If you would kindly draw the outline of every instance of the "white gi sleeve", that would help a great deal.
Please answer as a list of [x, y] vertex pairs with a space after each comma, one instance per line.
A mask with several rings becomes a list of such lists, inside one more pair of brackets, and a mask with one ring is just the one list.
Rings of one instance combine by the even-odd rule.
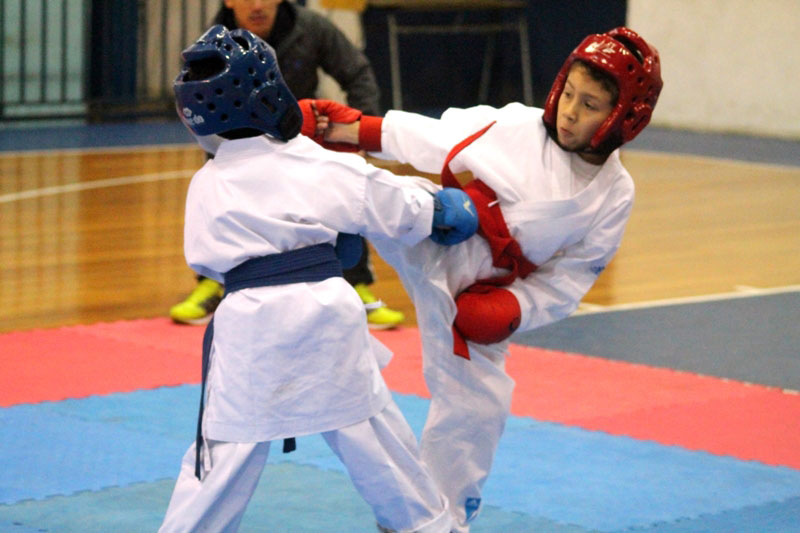
[[602, 215], [589, 231], [584, 239], [556, 254], [525, 279], [517, 279], [508, 288], [516, 297], [520, 305], [522, 317], [518, 332], [528, 331], [565, 318], [577, 308], [579, 303], [611, 260], [618, 249], [633, 205], [631, 196]]
[[[433, 193], [437, 190], [437, 186], [425, 178], [406, 176], [398, 176], [387, 170], [368, 164], [362, 157], [326, 151], [326, 157], [313, 167], [313, 174], [320, 176], [317, 189], [320, 193], [311, 193], [308, 201], [314, 204], [315, 211], [322, 222], [340, 232], [358, 233], [368, 238], [375, 237], [391, 238], [411, 247], [430, 235], [433, 221]], [[353, 194], [361, 197], [347, 197]]]
[[[433, 219], [433, 194], [437, 186], [424, 178], [405, 176], [397, 176], [386, 170], [367, 165], [371, 169], [367, 174], [365, 206], [365, 227], [362, 234], [368, 238], [372, 236], [387, 236], [392, 237], [409, 246], [416, 244], [431, 234]], [[402, 195], [403, 200], [398, 202], [398, 194]]]
[[381, 137], [382, 153], [371, 154], [377, 157], [396, 160], [403, 163], [408, 163], [421, 172], [436, 173], [441, 172], [445, 158], [454, 146], [473, 133], [491, 123], [497, 113], [497, 109], [487, 106], [478, 106], [470, 109], [449, 109], [438, 119], [401, 111], [389, 111], [383, 119]]

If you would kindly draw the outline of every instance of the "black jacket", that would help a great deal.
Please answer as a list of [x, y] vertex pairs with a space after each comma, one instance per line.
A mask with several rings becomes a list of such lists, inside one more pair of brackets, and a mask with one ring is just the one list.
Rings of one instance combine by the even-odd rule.
[[[343, 33], [324, 17], [308, 9], [285, 0], [280, 4], [274, 27], [267, 41], [275, 50], [281, 72], [287, 84], [297, 98], [315, 98], [319, 80], [317, 71], [318, 67], [337, 81], [347, 96], [347, 104], [369, 115], [379, 115], [379, 91], [374, 73], [365, 55], [351, 44]], [[232, 10], [223, 6], [217, 14], [213, 22], [232, 29], [237, 28]]]

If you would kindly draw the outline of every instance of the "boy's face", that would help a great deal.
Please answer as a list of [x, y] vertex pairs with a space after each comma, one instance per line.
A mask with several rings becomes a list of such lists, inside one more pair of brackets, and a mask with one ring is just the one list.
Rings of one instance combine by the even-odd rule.
[[568, 74], [564, 89], [558, 101], [556, 124], [558, 140], [562, 147], [570, 151], [580, 151], [588, 147], [590, 141], [596, 131], [609, 115], [613, 109], [612, 95], [600, 82], [593, 79], [583, 65], [574, 64]]
[[249, 31], [266, 41], [274, 25], [278, 7], [282, 0], [225, 0], [225, 6], [229, 8], [233, 11], [235, 20], [238, 27]]

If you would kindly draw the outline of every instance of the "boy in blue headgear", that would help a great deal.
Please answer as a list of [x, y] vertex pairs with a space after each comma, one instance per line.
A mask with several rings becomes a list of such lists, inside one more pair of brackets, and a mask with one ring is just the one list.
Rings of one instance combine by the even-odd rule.
[[184, 67], [174, 84], [178, 114], [197, 136], [216, 134], [225, 138], [214, 157], [194, 175], [187, 194], [184, 249], [188, 264], [198, 273], [224, 283], [227, 291], [207, 331], [204, 350], [203, 392], [197, 442], [187, 450], [161, 531], [236, 531], [260, 476], [272, 441], [319, 432], [345, 465], [356, 488], [372, 508], [380, 527], [398, 531], [449, 532], [451, 523], [446, 500], [419, 459], [415, 437], [395, 405], [379, 371], [378, 360], [386, 360], [389, 351], [369, 335], [361, 301], [353, 288], [343, 279], [334, 244], [340, 234], [378, 236], [413, 245], [428, 237], [441, 244], [457, 244], [472, 235], [478, 227], [473, 204], [461, 191], [450, 189], [431, 194], [411, 179], [400, 177], [372, 166], [356, 155], [330, 153], [299, 133], [303, 122], [301, 110], [282, 79], [271, 47], [250, 32], [214, 26], [183, 54]]
[[[277, 0], [220, 0], [220, 8], [214, 18], [214, 23], [221, 24], [232, 30], [238, 28], [248, 30], [268, 43], [274, 49], [284, 80], [296, 98], [310, 98], [318, 94], [319, 69], [331, 76], [345, 93], [348, 104], [368, 114], [377, 114], [379, 110], [379, 89], [372, 69], [365, 55], [351, 43], [347, 36], [323, 15], [296, 2]], [[354, 266], [343, 271], [345, 279], [354, 287], [363, 301], [369, 326], [374, 329], [386, 329], [395, 327], [404, 321], [403, 313], [384, 304], [372, 291], [375, 278], [366, 241], [361, 238], [362, 254]], [[215, 310], [225, 289], [217, 282], [198, 275], [198, 283], [186, 299], [171, 307], [169, 313], [174, 322], [190, 324], [206, 324]], [[204, 146], [211, 154], [217, 150], [211, 138]]]

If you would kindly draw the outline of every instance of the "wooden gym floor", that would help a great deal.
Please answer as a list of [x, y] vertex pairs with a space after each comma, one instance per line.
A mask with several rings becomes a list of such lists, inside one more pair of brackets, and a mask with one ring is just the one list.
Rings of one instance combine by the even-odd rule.
[[[129, 147], [53, 150], [32, 152], [0, 152], [0, 263], [3, 272], [0, 293], [0, 332], [138, 318], [166, 316], [169, 307], [187, 295], [195, 281], [182, 256], [182, 228], [184, 197], [192, 173], [204, 163], [204, 153], [192, 144], [177, 144], [158, 147]], [[625, 150], [622, 159], [637, 183], [637, 200], [620, 252], [583, 301], [586, 308], [800, 285], [800, 167], [752, 163], [699, 156]], [[415, 324], [412, 306], [393, 272], [373, 253], [374, 269], [378, 279], [373, 291], [390, 306], [406, 312], [408, 324]], [[412, 172], [410, 168], [374, 161], [398, 172]]]

